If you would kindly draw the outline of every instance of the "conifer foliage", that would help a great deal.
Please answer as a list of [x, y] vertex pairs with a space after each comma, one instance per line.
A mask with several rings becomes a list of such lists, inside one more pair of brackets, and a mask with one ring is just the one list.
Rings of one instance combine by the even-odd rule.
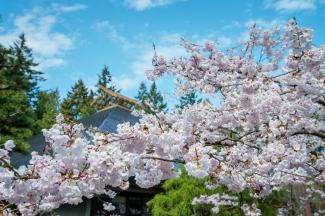
[[94, 100], [94, 94], [92, 91], [88, 91], [84, 83], [80, 78], [74, 85], [71, 90], [67, 93], [67, 97], [63, 100], [60, 111], [65, 117], [66, 118], [70, 120], [78, 120], [91, 114], [95, 112], [95, 110], [92, 106], [92, 104]]
[[203, 99], [198, 99], [198, 96], [195, 90], [191, 90], [191, 91], [180, 97], [179, 104], [178, 103], [175, 107], [179, 109], [183, 109], [185, 107], [189, 105], [193, 105], [198, 102], [201, 102], [202, 100]]
[[25, 140], [32, 135], [35, 128], [35, 117], [32, 105], [35, 101], [38, 90], [38, 81], [42, 80], [42, 72], [37, 71], [33, 68], [38, 65], [34, 61], [31, 49], [26, 46], [26, 40], [24, 35], [21, 35], [14, 45], [9, 47], [5, 47], [0, 44], [0, 82], [1, 86], [0, 91], [0, 142], [3, 142], [8, 139], [13, 139], [17, 145], [17, 149], [24, 152], [28, 152], [28, 145]]
[[144, 82], [141, 82], [136, 98], [137, 100], [140, 104], [145, 112], [151, 114], [163, 111], [166, 111], [167, 105], [162, 95], [158, 90], [155, 82], [152, 83], [150, 87], [149, 92]]
[[[153, 216], [180, 216], [178, 215], [187, 216], [204, 216], [221, 215], [225, 216], [244, 215], [239, 205], [232, 208], [220, 207], [220, 211], [219, 214], [213, 213], [211, 204], [204, 204], [193, 205], [193, 200], [198, 197], [205, 195], [219, 194], [220, 195], [225, 194], [237, 197], [241, 203], [248, 203], [251, 205], [256, 204], [261, 210], [262, 215], [276, 215], [276, 211], [278, 206], [286, 205], [291, 195], [290, 193], [284, 190], [273, 192], [270, 196], [263, 200], [252, 198], [247, 190], [239, 194], [231, 193], [226, 187], [219, 185], [218, 187], [212, 188], [207, 187], [208, 178], [198, 179], [188, 174], [183, 166], [181, 166], [181, 174], [179, 178], [166, 180], [162, 185], [163, 192], [156, 195], [147, 204], [150, 209]], [[295, 204], [300, 205], [297, 201]]]
[[99, 80], [98, 78], [96, 97], [96, 101], [94, 104], [94, 106], [96, 110], [100, 110], [113, 104], [113, 101], [111, 97], [105, 92], [100, 89], [99, 86], [102, 86], [106, 88], [115, 92], [120, 92], [120, 91], [112, 82], [112, 77], [108, 67], [106, 66], [104, 66], [104, 67], [101, 72], [102, 73], [98, 76]]
[[146, 84], [143, 82], [141, 82], [138, 90], [137, 96], [135, 97], [138, 102], [143, 107], [145, 107], [145, 100], [147, 96], [148, 92]]
[[37, 133], [41, 131], [41, 129], [47, 129], [51, 127], [55, 122], [55, 118], [59, 113], [60, 104], [59, 97], [59, 92], [58, 90], [54, 90], [52, 91], [39, 91], [37, 95], [36, 106], [35, 104], [36, 124], [36, 131]]

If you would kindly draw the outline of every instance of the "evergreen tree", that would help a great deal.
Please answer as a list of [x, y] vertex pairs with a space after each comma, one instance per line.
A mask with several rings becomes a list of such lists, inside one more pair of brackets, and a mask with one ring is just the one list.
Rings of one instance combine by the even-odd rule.
[[36, 131], [37, 133], [41, 131], [41, 129], [48, 128], [50, 128], [55, 122], [55, 117], [58, 115], [59, 111], [59, 104], [60, 106], [59, 99], [59, 94], [58, 90], [53, 90], [55, 91], [39, 91], [36, 102], [35, 108], [35, 112], [37, 120], [36, 122], [37, 126], [36, 127]]
[[198, 98], [197, 94], [195, 90], [193, 90], [184, 95], [180, 97], [180, 99], [179, 104], [175, 106], [175, 107], [179, 109], [183, 109], [185, 107], [189, 105], [193, 105], [194, 104], [202, 101], [202, 99], [198, 99]]
[[94, 94], [92, 91], [88, 92], [88, 90], [81, 79], [79, 79], [72, 88], [72, 90], [68, 92], [67, 96], [63, 101], [60, 111], [68, 120], [79, 120], [79, 119], [87, 116], [95, 112], [95, 110], [92, 106], [92, 104], [94, 100]]
[[139, 87], [137, 96], [135, 97], [138, 102], [139, 102], [142, 107], [146, 106], [145, 105], [145, 98], [147, 97], [148, 91], [147, 93], [147, 88], [144, 82], [141, 82]]
[[165, 103], [163, 97], [159, 91], [158, 90], [155, 82], [153, 82], [148, 93], [147, 98], [152, 107], [151, 109], [153, 112], [158, 111], [156, 112], [165, 111], [167, 107], [167, 103]]
[[[92, 105], [94, 102], [94, 92], [91, 90], [90, 89], [88, 96], [84, 97], [82, 97], [83, 99], [80, 104], [78, 111], [80, 113], [80, 117], [78, 118], [83, 118], [88, 116], [96, 112]], [[87, 95], [83, 93], [82, 95]]]
[[17, 77], [11, 81], [14, 81], [17, 89], [22, 89], [27, 91], [28, 95], [29, 102], [33, 102], [35, 99], [39, 88], [37, 82], [46, 80], [42, 77], [43, 73], [34, 69], [38, 64], [34, 62], [32, 51], [26, 44], [26, 40], [24, 34], [19, 36], [19, 40], [15, 42], [13, 47], [9, 48], [14, 50], [13, 55], [15, 56], [15, 60], [13, 63], [13, 68], [16, 72]]
[[35, 128], [35, 117], [32, 105], [35, 101], [36, 96], [38, 89], [38, 81], [42, 80], [42, 73], [33, 69], [38, 64], [34, 63], [31, 49], [26, 46], [26, 41], [24, 35], [21, 35], [15, 44], [7, 48], [1, 45], [0, 46], [0, 82], [1, 86], [0, 95], [0, 143], [2, 143], [9, 139], [14, 139], [18, 151], [19, 150], [27, 153], [29, 145], [26, 143], [26, 139], [32, 135]]
[[186, 216], [202, 216], [215, 215], [210, 213], [211, 207], [207, 205], [192, 205], [192, 200], [196, 197], [200, 197], [200, 195], [204, 195], [216, 193], [216, 190], [211, 191], [206, 188], [204, 183], [207, 179], [198, 179], [187, 175], [187, 174], [184, 168], [181, 176], [177, 179], [171, 179], [164, 182], [162, 186], [163, 192], [160, 193], [154, 196], [154, 198], [147, 203], [150, 209], [153, 216], [180, 216], [178, 215]]
[[111, 90], [115, 92], [119, 92], [121, 91], [117, 89], [115, 85], [112, 84], [112, 78], [108, 67], [106, 66], [105, 65], [103, 69], [102, 69], [101, 73], [98, 77], [98, 81], [97, 86], [98, 88], [96, 94], [96, 101], [94, 104], [94, 108], [95, 106], [96, 110], [100, 110], [108, 106], [112, 105], [113, 102], [110, 96], [106, 93], [101, 90], [100, 89], [99, 87], [100, 85]]
[[60, 110], [60, 114], [61, 112], [67, 120], [74, 120], [75, 114], [75, 109], [73, 108], [74, 104], [73, 97], [73, 92], [69, 91], [66, 97], [61, 104]]
[[151, 210], [152, 216], [192, 216], [225, 215], [223, 216], [244, 215], [240, 207], [241, 206], [234, 207], [220, 206], [220, 212], [217, 214], [212, 213], [211, 206], [206, 204], [196, 205], [192, 205], [193, 199], [202, 195], [209, 195], [218, 193], [223, 194], [225, 193], [231, 196], [238, 196], [239, 202], [251, 204], [255, 203], [261, 210], [263, 215], [276, 215], [277, 211], [277, 207], [282, 205], [285, 206], [288, 199], [290, 199], [290, 192], [282, 191], [273, 192], [270, 196], [263, 200], [257, 200], [250, 196], [248, 190], [244, 191], [239, 194], [229, 192], [225, 186], [220, 186], [211, 190], [206, 188], [205, 182], [209, 179], [199, 179], [188, 175], [185, 169], [182, 167], [182, 173], [180, 177], [176, 179], [169, 179], [162, 184], [163, 192], [156, 195], [147, 204]]
[[148, 92], [147, 93], [147, 89], [144, 83], [142, 82], [140, 85], [138, 92], [138, 94], [136, 97], [137, 101], [139, 102], [143, 109], [146, 113], [152, 113], [150, 114], [156, 113], [161, 111], [165, 111], [167, 107], [167, 103], [164, 102], [164, 99], [160, 92], [158, 90], [155, 82], [152, 83]]

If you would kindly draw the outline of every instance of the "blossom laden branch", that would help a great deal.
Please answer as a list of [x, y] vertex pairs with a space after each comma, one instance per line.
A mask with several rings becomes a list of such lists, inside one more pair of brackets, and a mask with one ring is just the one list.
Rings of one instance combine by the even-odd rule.
[[[180, 171], [175, 168], [175, 163], [182, 163], [189, 175], [198, 178], [212, 178], [216, 184], [224, 185], [231, 192], [239, 194], [246, 190], [253, 196], [259, 199], [264, 199], [274, 191], [288, 187], [304, 185], [309, 187], [304, 202], [317, 198], [320, 190], [316, 189], [314, 183], [325, 183], [325, 158], [324, 151], [318, 151], [319, 147], [325, 147], [324, 132], [324, 78], [321, 65], [325, 64], [325, 46], [315, 47], [312, 43], [312, 29], [299, 27], [295, 21], [289, 21], [282, 30], [263, 30], [252, 28], [247, 42], [228, 52], [222, 52], [213, 42], [207, 42], [202, 46], [197, 46], [183, 39], [181, 43], [187, 53], [186, 57], [167, 60], [156, 51], [153, 61], [154, 67], [148, 74], [149, 79], [155, 79], [168, 73], [178, 77], [178, 92], [186, 92], [194, 88], [200, 92], [209, 94], [217, 101], [221, 91], [222, 99], [218, 107], [206, 101], [188, 106], [181, 110], [172, 110], [151, 115], [143, 114], [139, 122], [134, 125], [127, 123], [119, 125], [116, 133], [103, 132], [93, 129], [85, 129], [83, 125], [65, 121], [61, 114], [53, 127], [43, 132], [48, 145], [47, 154], [39, 155], [33, 151], [30, 163], [15, 170], [10, 166], [9, 152], [13, 148], [10, 142], [6, 144], [4, 149], [0, 149], [1, 166], [0, 173], [0, 201], [11, 204], [8, 208], [16, 207], [22, 215], [35, 215], [55, 209], [64, 203], [75, 204], [82, 202], [82, 197], [91, 197], [102, 194], [110, 195], [108, 188], [120, 188], [125, 191], [129, 186], [129, 177], [135, 177], [137, 186], [149, 188], [159, 184], [163, 180], [177, 177]], [[218, 212], [220, 206], [240, 206], [243, 213], [248, 215], [261, 213], [257, 206], [242, 203], [234, 198], [218, 194], [196, 199], [197, 203], [205, 202], [213, 205], [213, 211]], [[105, 202], [103, 207], [108, 210], [113, 210], [113, 205]], [[254, 55], [261, 49], [264, 57]]]

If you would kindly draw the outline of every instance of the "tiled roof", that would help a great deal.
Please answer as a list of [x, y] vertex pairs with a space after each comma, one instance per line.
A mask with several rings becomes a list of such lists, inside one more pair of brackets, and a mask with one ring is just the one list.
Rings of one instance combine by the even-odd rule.
[[[116, 132], [117, 126], [119, 124], [127, 122], [134, 124], [138, 122], [139, 118], [131, 114], [131, 111], [119, 106], [114, 106], [109, 109], [99, 112], [98, 112], [80, 120], [78, 122], [82, 123], [86, 127], [95, 127], [99, 129], [99, 130], [111, 132]], [[30, 145], [31, 149], [29, 150], [39, 152], [37, 153], [42, 154], [45, 146], [46, 145], [45, 140], [42, 134], [38, 134], [30, 138], [28, 141]], [[19, 152], [13, 152], [11, 155], [11, 164], [15, 167], [19, 167], [20, 165], [27, 164], [31, 158], [30, 154], [25, 155]]]
[[85, 127], [96, 127], [101, 130], [104, 131], [112, 132], [116, 132], [117, 126], [119, 124], [127, 122], [130, 122], [132, 125], [138, 122], [139, 118], [131, 114], [131, 111], [119, 106], [116, 106], [111, 108], [94, 114], [80, 120], [79, 122], [83, 123]]

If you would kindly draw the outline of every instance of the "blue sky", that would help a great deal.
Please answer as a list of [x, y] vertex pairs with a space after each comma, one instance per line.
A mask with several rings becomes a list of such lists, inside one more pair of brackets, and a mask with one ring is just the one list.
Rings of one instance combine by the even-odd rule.
[[[39, 69], [43, 71], [47, 80], [41, 84], [42, 89], [49, 89], [58, 88], [63, 96], [71, 87], [77, 79], [82, 78], [89, 88], [93, 88], [97, 81], [97, 77], [104, 65], [109, 66], [114, 80], [117, 86], [122, 89], [122, 93], [131, 97], [135, 96], [140, 82], [146, 80], [144, 71], [151, 68], [152, 45], [154, 41], [158, 52], [169, 57], [182, 55], [184, 50], [178, 45], [180, 37], [184, 37], [196, 43], [206, 40], [217, 40], [221, 48], [232, 46], [238, 44], [241, 38], [245, 38], [248, 27], [255, 22], [262, 27], [279, 26], [295, 16], [301, 25], [314, 28], [314, 42], [317, 46], [325, 43], [325, 0], [202, 0], [98, 0], [94, 1], [76, 0], [0, 0], [0, 12], [1, 16], [0, 31], [0, 43], [7, 45], [17, 39], [17, 35], [23, 32], [26, 34], [28, 45], [33, 49], [36, 60], [40, 63]], [[173, 101], [172, 87], [169, 77], [158, 82], [160, 90], [164, 93], [168, 100]]]

